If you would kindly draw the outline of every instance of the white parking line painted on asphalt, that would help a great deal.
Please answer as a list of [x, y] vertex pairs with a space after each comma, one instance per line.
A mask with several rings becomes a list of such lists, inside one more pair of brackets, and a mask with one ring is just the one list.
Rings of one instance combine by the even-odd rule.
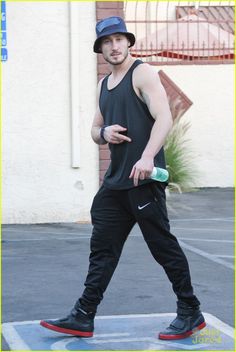
[[[17, 332], [14, 326], [18, 323], [5, 323], [3, 324], [2, 325], [2, 333], [5, 339], [11, 350], [19, 350], [26, 351], [30, 350], [29, 346], [28, 346]], [[40, 323], [36, 321], [34, 322], [30, 322], [33, 323]], [[25, 324], [28, 322], [22, 322]]]
[[235, 338], [235, 329], [230, 326], [219, 319], [213, 315], [208, 313], [204, 313], [206, 312], [202, 313], [204, 314], [206, 321], [217, 329], [224, 333], [233, 339]]
[[104, 334], [100, 334], [94, 333], [94, 337], [98, 338], [102, 338], [115, 337], [122, 337], [120, 336], [125, 337], [130, 336], [130, 333], [114, 333]]
[[[69, 237], [71, 236], [63, 237], [58, 237], [42, 238], [38, 238], [18, 239], [9, 239], [9, 238], [2, 240], [5, 242], [18, 242], [37, 241], [43, 241], [58, 240], [56, 241], [65, 240], [74, 240], [74, 241], [82, 239], [88, 239], [92, 236], [90, 235], [76, 235], [78, 236]], [[228, 243], [233, 243], [236, 241], [230, 240], [226, 240], [210, 239], [194, 238], [178, 237], [178, 240], [190, 241], [209, 242]], [[132, 234], [128, 237], [143, 237], [142, 234]]]
[[216, 228], [203, 228], [199, 227], [201, 228], [185, 227], [178, 227], [172, 226], [171, 228], [175, 230], [179, 230], [183, 231], [181, 230], [188, 231], [196, 231], [213, 232], [227, 232], [234, 233], [234, 229], [233, 228], [231, 229], [222, 229], [218, 227]]
[[[19, 239], [5, 239], [2, 241], [7, 242], [21, 242], [38, 241], [50, 241], [54, 240], [58, 241], [63, 240], [74, 240], [74, 241], [82, 239], [87, 239], [91, 237], [91, 235], [78, 235], [74, 237], [59, 237], [41, 238], [37, 238]], [[132, 237], [134, 237], [133, 235]]]
[[[68, 232], [61, 232], [47, 231], [45, 228], [45, 231], [35, 231], [32, 229], [31, 231], [27, 230], [23, 230], [21, 229], [17, 230], [13, 229], [2, 229], [2, 233], [19, 233], [27, 233], [32, 234], [33, 232], [33, 236], [36, 235], [42, 235], [40, 234], [47, 236], [48, 234], [53, 235], [68, 235], [69, 232], [70, 234], [70, 236], [72, 235], [77, 236], [81, 236], [77, 233], [73, 233], [75, 234], [70, 233], [70, 231], [69, 229]], [[86, 235], [83, 235], [80, 237], [85, 236], [90, 236], [90, 234]], [[80, 231], [81, 231], [81, 229], [77, 230]]]
[[236, 241], [230, 240], [226, 240], [210, 239], [194, 238], [178, 237], [179, 240], [193, 241], [206, 242], [211, 242], [226, 243], [233, 243]]
[[187, 222], [192, 221], [190, 222], [195, 221], [220, 221], [224, 222], [222, 221], [229, 222], [234, 222], [234, 218], [232, 217], [228, 217], [224, 218], [194, 218], [178, 219], [171, 219], [171, 222]]
[[234, 270], [234, 265], [225, 261], [217, 256], [216, 256], [204, 251], [190, 245], [185, 243], [186, 242], [180, 241], [179, 242], [180, 246], [205, 258], [214, 262], [222, 265], [233, 270]]

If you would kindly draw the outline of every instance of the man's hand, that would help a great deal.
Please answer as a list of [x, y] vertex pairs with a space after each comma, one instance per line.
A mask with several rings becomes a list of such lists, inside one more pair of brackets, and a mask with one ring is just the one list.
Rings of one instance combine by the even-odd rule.
[[153, 158], [143, 157], [141, 159], [137, 161], [135, 165], [134, 165], [130, 174], [129, 178], [133, 178], [134, 184], [134, 186], [138, 186], [139, 179], [142, 180], [149, 178], [153, 170], [154, 164]]
[[104, 137], [107, 142], [113, 144], [120, 144], [124, 142], [131, 142], [131, 138], [121, 133], [123, 133], [127, 131], [127, 128], [125, 128], [117, 124], [115, 125], [107, 126], [104, 131]]

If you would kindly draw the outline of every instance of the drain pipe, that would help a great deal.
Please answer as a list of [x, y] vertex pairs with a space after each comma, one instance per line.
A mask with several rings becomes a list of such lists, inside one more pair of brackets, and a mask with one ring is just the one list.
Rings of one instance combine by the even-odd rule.
[[80, 168], [80, 127], [79, 120], [80, 114], [79, 109], [80, 105], [79, 98], [79, 51], [79, 8], [77, 2], [69, 2], [69, 9], [70, 31], [70, 100], [71, 110], [70, 108], [71, 116], [71, 168]]

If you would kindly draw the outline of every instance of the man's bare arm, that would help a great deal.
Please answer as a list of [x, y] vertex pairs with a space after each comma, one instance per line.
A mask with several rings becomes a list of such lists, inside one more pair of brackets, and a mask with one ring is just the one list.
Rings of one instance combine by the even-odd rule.
[[152, 171], [154, 164], [154, 158], [161, 148], [173, 124], [172, 117], [166, 93], [164, 88], [161, 83], [158, 73], [153, 68], [147, 64], [142, 64], [137, 67], [137, 71], [134, 71], [134, 78], [133, 82], [135, 87], [140, 93], [142, 98], [147, 105], [151, 115], [155, 120], [149, 140], [144, 150], [140, 159], [134, 166], [129, 177], [134, 179], [134, 183], [137, 187], [139, 179], [144, 179], [149, 177]]
[[101, 129], [104, 124], [104, 120], [99, 107], [99, 100], [101, 89], [102, 80], [100, 80], [98, 84], [97, 93], [97, 107], [93, 121], [91, 131], [91, 136], [95, 143], [100, 144], [105, 144], [107, 143], [102, 137], [101, 139], [100, 133]]

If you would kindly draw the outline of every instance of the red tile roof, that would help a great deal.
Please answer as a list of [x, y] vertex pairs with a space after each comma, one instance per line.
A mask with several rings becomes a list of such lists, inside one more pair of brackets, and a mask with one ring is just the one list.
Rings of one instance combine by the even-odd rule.
[[235, 18], [234, 11], [234, 6], [214, 6], [210, 5], [212, 6], [199, 6], [197, 10], [192, 6], [176, 6], [176, 18], [178, 19], [187, 15], [191, 13], [194, 13], [203, 18], [216, 24], [219, 23], [219, 26], [223, 29], [233, 34], [234, 34], [234, 22]]

